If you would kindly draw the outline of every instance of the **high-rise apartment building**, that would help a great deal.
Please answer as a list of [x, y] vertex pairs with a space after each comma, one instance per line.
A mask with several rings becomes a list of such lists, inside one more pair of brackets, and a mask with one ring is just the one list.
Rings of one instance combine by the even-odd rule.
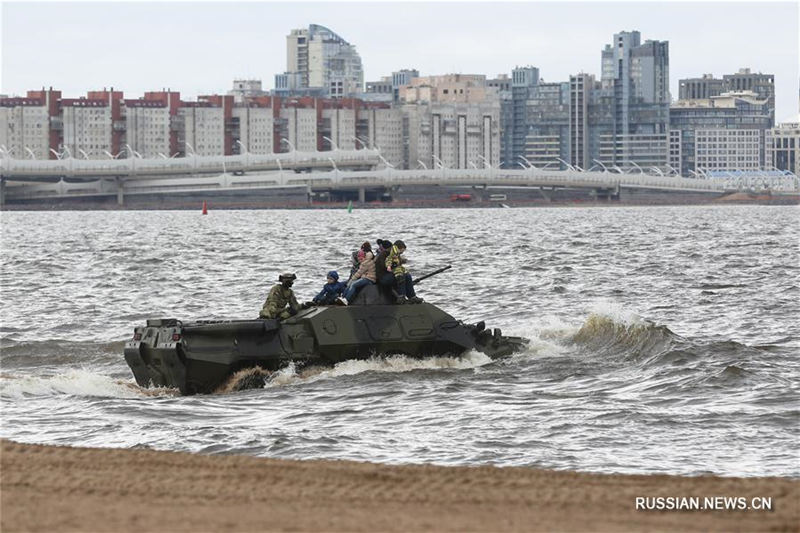
[[500, 74], [497, 78], [491, 79], [487, 79], [486, 83], [487, 87], [491, 87], [497, 90], [500, 103], [500, 166], [504, 168], [512, 167], [514, 158], [512, 142], [514, 131], [514, 114], [511, 77], [507, 74]]
[[591, 94], [595, 87], [595, 79], [593, 75], [581, 74], [570, 76], [569, 89], [569, 150], [568, 159], [572, 165], [576, 165], [587, 170], [590, 166], [591, 155], [589, 149], [589, 106]]
[[597, 158], [608, 166], [625, 166], [632, 165], [665, 167], [667, 163], [669, 135], [669, 53], [667, 41], [641, 41], [640, 31], [615, 33], [612, 43], [602, 51], [601, 105], [609, 106], [608, 120], [599, 129]]
[[124, 142], [143, 157], [154, 158], [162, 156], [169, 157], [178, 153], [178, 131], [172, 126], [181, 104], [179, 92], [167, 91], [145, 93], [144, 98], [123, 100], [122, 116], [125, 124]]
[[775, 122], [775, 98], [774, 75], [770, 74], [753, 73], [750, 68], [741, 68], [737, 73], [733, 74], [723, 75], [724, 88], [725, 92], [731, 92], [750, 91], [755, 92], [759, 99], [767, 100], [767, 105], [771, 119], [771, 127]]
[[321, 25], [312, 24], [306, 29], [294, 29], [287, 37], [287, 69], [285, 73], [276, 76], [276, 91], [280, 94], [296, 94], [307, 90], [318, 91], [328, 98], [344, 98], [359, 94], [363, 89], [363, 71], [361, 59], [354, 46], [333, 31]]
[[765, 165], [764, 140], [771, 123], [769, 102], [750, 90], [725, 93], [705, 99], [694, 99], [680, 100], [672, 105], [670, 111], [670, 128], [679, 135], [680, 149], [680, 166], [672, 165], [684, 175], [698, 172], [722, 170], [757, 170]]
[[11, 157], [22, 159], [30, 157], [38, 159], [48, 159], [55, 156], [50, 153], [51, 149], [58, 150], [60, 144], [58, 135], [51, 139], [51, 117], [59, 117], [58, 104], [60, 97], [60, 91], [29, 91], [27, 97], [8, 97], [0, 99], [0, 145], [4, 146]]
[[62, 148], [66, 148], [71, 156], [77, 158], [102, 159], [108, 158], [106, 153], [118, 153], [119, 149], [112, 144], [112, 110], [105, 99], [85, 98], [77, 99], [62, 99], [61, 104], [63, 127]]
[[125, 100], [126, 143], [135, 151], [145, 158], [155, 158], [162, 154], [167, 155], [170, 151], [170, 131], [171, 119], [169, 109], [159, 102], [143, 100]]
[[[146, 93], [139, 99], [124, 99], [121, 91], [108, 90], [88, 92], [86, 98], [62, 99], [60, 91], [29, 91], [26, 97], [0, 98], [0, 144], [10, 157], [43, 159], [61, 157], [99, 159], [140, 157], [145, 158], [281, 153], [295, 149], [306, 152], [379, 148], [383, 157], [398, 169], [407, 163], [409, 123], [400, 108], [393, 108], [389, 102], [377, 103], [354, 99], [325, 99], [309, 97], [245, 96], [237, 103], [234, 95], [202, 95], [195, 101], [182, 101], [179, 92], [167, 90]], [[444, 91], [449, 92], [454, 104], [463, 104], [462, 120], [468, 119], [469, 131], [462, 131], [462, 152], [477, 150], [476, 139], [480, 136], [474, 127], [483, 119], [475, 116], [473, 101], [482, 101], [484, 88], [478, 84], [457, 83], [441, 87], [444, 94], [433, 97], [440, 113], [447, 110]], [[427, 124], [430, 124], [430, 106], [420, 106]], [[498, 148], [495, 138], [489, 140], [489, 153]], [[496, 117], [488, 113], [490, 122], [496, 128]], [[487, 156], [496, 163], [496, 154]]]
[[187, 155], [194, 154], [202, 156], [217, 155], [233, 155], [233, 95], [222, 95], [200, 96], [196, 102], [182, 102], [178, 115], [180, 127], [178, 143], [180, 151]]
[[280, 121], [280, 101], [279, 97], [263, 96], [245, 98], [244, 102], [234, 106], [232, 113], [232, 131], [233, 143], [232, 150], [234, 154], [250, 153], [255, 154], [269, 154], [281, 151], [279, 146], [280, 140], [276, 135], [276, 129]]
[[566, 159], [569, 153], [569, 83], [565, 82], [547, 83], [539, 82], [531, 91], [526, 103], [527, 107], [526, 112], [527, 132], [524, 156], [532, 164], [537, 167], [559, 168], [561, 164], [558, 159]]
[[767, 105], [773, 125], [775, 120], [775, 98], [774, 75], [770, 74], [754, 73], [748, 68], [742, 68], [735, 74], [723, 75], [722, 79], [714, 78], [712, 74], [705, 74], [700, 78], [683, 79], [679, 81], [679, 100], [700, 99], [706, 99], [729, 92], [753, 91], [761, 100], [767, 100]]
[[779, 170], [785, 170], [791, 172], [796, 176], [800, 176], [800, 123], [794, 122], [792, 123], [783, 123], [772, 129], [767, 130], [765, 145], [767, 166], [771, 166]]
[[501, 104], [500, 116], [501, 136], [501, 147], [500, 164], [505, 168], [512, 168], [522, 164], [522, 158], [525, 154], [526, 140], [528, 135], [527, 108], [532, 89], [536, 87], [539, 82], [539, 69], [531, 66], [517, 67], [512, 70], [511, 76], [501, 75], [494, 79], [487, 80], [487, 86], [497, 88]]
[[[329, 150], [337, 148], [351, 149], [355, 148], [357, 144], [355, 140], [357, 132], [356, 127], [359, 113], [357, 101], [350, 100], [346, 103], [351, 105], [336, 105], [337, 101], [329, 101], [323, 104], [319, 132], [322, 137], [322, 150]], [[346, 101], [340, 101], [344, 104]]]
[[511, 120], [511, 127], [507, 130], [510, 134], [506, 140], [508, 148], [505, 152], [505, 167], [512, 167], [519, 163], [520, 156], [525, 153], [526, 139], [528, 134], [527, 115], [527, 102], [531, 95], [532, 90], [539, 84], [539, 68], [528, 65], [523, 67], [515, 67], [512, 72], [510, 111], [507, 115]]
[[[528, 87], [524, 123], [525, 141], [524, 155], [532, 164], [564, 168], [568, 164], [590, 169], [599, 162], [608, 167], [658, 167], [666, 169], [670, 159], [669, 106], [670, 102], [668, 41], [642, 41], [639, 31], [615, 33], [612, 44], [606, 45], [601, 54], [602, 75], [599, 81], [589, 74], [572, 75], [568, 82], [544, 83]], [[518, 125], [518, 113], [513, 113], [513, 121]], [[511, 152], [516, 157], [516, 148]]]
[[440, 167], [466, 169], [487, 163], [495, 166], [499, 165], [500, 145], [500, 101], [496, 88], [486, 87], [486, 78], [482, 75], [453, 74], [442, 76], [435, 76], [413, 79], [411, 84], [401, 87], [400, 96], [404, 117], [408, 124], [407, 133], [408, 147], [404, 164], [409, 168], [415, 168], [420, 162], [429, 168]]
[[383, 157], [389, 162], [398, 168], [403, 168], [407, 159], [406, 137], [404, 133], [404, 117], [401, 109], [372, 105], [359, 112], [358, 139], [368, 147], [380, 148]]

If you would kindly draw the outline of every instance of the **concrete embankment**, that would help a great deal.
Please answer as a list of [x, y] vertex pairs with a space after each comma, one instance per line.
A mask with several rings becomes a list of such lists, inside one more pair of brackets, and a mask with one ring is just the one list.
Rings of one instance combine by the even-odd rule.
[[607, 206], [628, 205], [689, 205], [721, 204], [800, 205], [800, 194], [766, 194], [678, 191], [651, 189], [592, 190], [575, 188], [505, 187], [412, 185], [386, 189], [368, 190], [360, 203], [357, 191], [321, 190], [309, 193], [308, 189], [299, 187], [244, 190], [193, 191], [152, 194], [130, 194], [125, 196], [123, 204], [119, 204], [116, 197], [104, 196], [69, 197], [49, 199], [31, 199], [9, 198], [2, 208], [8, 210], [85, 210], [126, 209], [134, 210], [197, 209], [206, 201], [211, 209], [269, 209], [340, 208], [352, 202], [354, 206], [362, 208], [495, 207]]

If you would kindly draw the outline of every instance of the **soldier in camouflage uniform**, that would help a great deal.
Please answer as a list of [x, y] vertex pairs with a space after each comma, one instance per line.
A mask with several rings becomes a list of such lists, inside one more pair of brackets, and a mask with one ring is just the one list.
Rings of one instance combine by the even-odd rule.
[[279, 284], [277, 284], [271, 289], [262, 309], [259, 314], [259, 318], [266, 319], [277, 319], [282, 320], [294, 315], [301, 309], [291, 288], [296, 277], [295, 273], [284, 273], [279, 276]]

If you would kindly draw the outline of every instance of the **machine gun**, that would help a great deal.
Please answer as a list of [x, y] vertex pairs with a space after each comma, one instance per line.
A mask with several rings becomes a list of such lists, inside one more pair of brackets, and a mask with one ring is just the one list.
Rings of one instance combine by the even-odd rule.
[[427, 274], [424, 275], [418, 278], [413, 280], [413, 284], [415, 285], [426, 279], [427, 279], [433, 276], [441, 273], [453, 267], [449, 265], [444, 267]]

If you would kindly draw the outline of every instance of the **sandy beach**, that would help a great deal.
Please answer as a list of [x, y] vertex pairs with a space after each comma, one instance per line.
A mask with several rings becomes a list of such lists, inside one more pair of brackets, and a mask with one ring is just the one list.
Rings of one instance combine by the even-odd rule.
[[[446, 467], [419, 465], [393, 466], [343, 461], [288, 461], [239, 456], [217, 456], [143, 450], [93, 449], [20, 444], [5, 440], [0, 443], [0, 491], [2, 517], [0, 526], [4, 532], [33, 531], [551, 531], [800, 531], [800, 480], [777, 478], [740, 478], [619, 475], [601, 475], [510, 467]], [[772, 510], [636, 510], [636, 497], [696, 497], [746, 497], [771, 498]]]

